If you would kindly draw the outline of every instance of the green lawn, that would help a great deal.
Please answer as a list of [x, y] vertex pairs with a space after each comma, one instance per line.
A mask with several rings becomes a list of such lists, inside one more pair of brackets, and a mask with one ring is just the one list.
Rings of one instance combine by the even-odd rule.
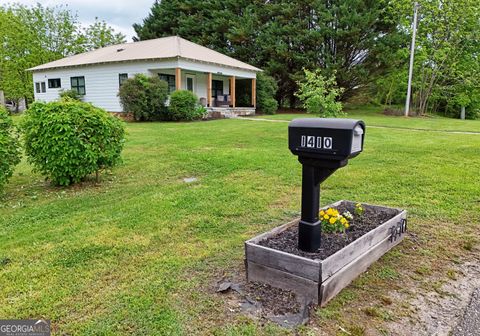
[[[369, 126], [384, 127], [389, 127], [415, 129], [419, 129], [437, 131], [447, 130], [448, 131], [473, 132], [480, 133], [480, 120], [464, 120], [440, 117], [441, 116], [415, 117], [391, 116], [382, 115], [380, 107], [346, 107], [347, 114], [342, 117], [349, 118], [353, 117], [363, 119]], [[263, 118], [277, 120], [291, 120], [295, 118], [305, 117], [312, 118], [317, 116], [310, 114], [283, 114], [260, 116], [258, 118]]]
[[[274, 335], [293, 333], [270, 324], [252, 320], [229, 311], [224, 297], [213, 292], [219, 279], [241, 276], [243, 271], [243, 241], [255, 235], [285, 222], [298, 215], [301, 179], [301, 166], [287, 148], [287, 124], [245, 120], [220, 120], [207, 122], [179, 123], [129, 123], [123, 165], [104, 175], [97, 186], [93, 181], [69, 188], [52, 188], [24, 162], [19, 165], [0, 203], [0, 318], [44, 317], [52, 320], [55, 335], [93, 334], [98, 335]], [[357, 336], [370, 329], [384, 332], [396, 314], [409, 314], [408, 304], [386, 300], [393, 292], [414, 296], [416, 291], [447, 280], [451, 266], [476, 253], [480, 205], [480, 135], [409, 131], [400, 129], [368, 128], [369, 124], [480, 131], [479, 122], [436, 119], [421, 120], [388, 117], [356, 112], [368, 124], [365, 151], [324, 183], [322, 189], [322, 204], [343, 199], [407, 208], [410, 218], [410, 235], [405, 242], [384, 257], [336, 298], [327, 308], [313, 311], [311, 324], [296, 331], [303, 335], [311, 335], [319, 328], [335, 335], [341, 326]], [[182, 178], [196, 176], [199, 182], [185, 184]]]

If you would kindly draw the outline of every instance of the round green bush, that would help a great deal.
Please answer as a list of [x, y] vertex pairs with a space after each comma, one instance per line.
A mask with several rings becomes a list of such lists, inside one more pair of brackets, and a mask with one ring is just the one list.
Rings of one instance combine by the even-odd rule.
[[133, 114], [135, 120], [140, 121], [144, 121], [163, 120], [167, 119], [166, 112], [166, 102], [168, 98], [168, 85], [165, 81], [161, 80], [157, 76], [149, 77], [143, 74], [138, 74], [131, 78], [128, 79], [121, 85], [118, 96], [125, 112]]
[[123, 148], [125, 131], [122, 121], [110, 115], [105, 111], [88, 103], [76, 101], [63, 101], [46, 103], [34, 102], [26, 112], [21, 124], [27, 157], [29, 162], [34, 166], [35, 170], [47, 177], [55, 184], [64, 186], [79, 182], [92, 173], [98, 174], [99, 170], [115, 166], [120, 160], [120, 155]]
[[14, 168], [20, 161], [21, 154], [20, 145], [17, 134], [15, 132], [13, 123], [8, 113], [4, 107], [0, 106], [0, 190], [11, 176], [12, 176]]
[[171, 94], [170, 98], [170, 102], [168, 110], [168, 114], [171, 120], [178, 121], [185, 121], [194, 120], [202, 118], [202, 116], [204, 109], [198, 108], [198, 99], [196, 95], [190, 91], [186, 90], [177, 90]]

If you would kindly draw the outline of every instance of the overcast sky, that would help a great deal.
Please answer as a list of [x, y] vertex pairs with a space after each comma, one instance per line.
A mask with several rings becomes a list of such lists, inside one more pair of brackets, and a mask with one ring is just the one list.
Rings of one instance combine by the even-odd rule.
[[87, 26], [94, 21], [96, 17], [107, 22], [111, 26], [118, 31], [126, 35], [128, 43], [132, 41], [132, 37], [135, 33], [132, 27], [133, 23], [141, 23], [143, 19], [147, 16], [154, 1], [155, 0], [72, 0], [68, 1], [54, 0], [20, 0], [14, 1], [0, 0], [0, 4], [5, 4], [15, 2], [27, 5], [35, 5], [37, 2], [44, 6], [52, 6], [61, 5], [65, 6], [73, 12], [78, 14], [78, 18], [83, 25]]

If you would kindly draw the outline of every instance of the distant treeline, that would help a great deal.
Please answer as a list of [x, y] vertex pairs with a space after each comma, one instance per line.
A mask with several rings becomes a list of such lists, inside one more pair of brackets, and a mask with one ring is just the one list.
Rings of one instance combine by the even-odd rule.
[[[321, 69], [325, 76], [336, 75], [338, 85], [343, 88], [342, 100], [361, 95], [367, 100], [385, 104], [401, 103], [405, 97], [413, 4], [411, 0], [327, 0], [297, 1], [275, 0], [271, 1], [225, 0], [164, 0], [155, 2], [148, 16], [134, 28], [140, 40], [177, 35], [259, 67], [275, 78], [278, 84], [277, 99], [282, 106], [296, 107], [298, 103], [294, 93], [297, 89], [297, 82], [304, 77], [303, 67], [310, 70]], [[480, 2], [473, 0], [421, 0], [419, 23], [417, 55], [415, 66], [414, 99], [416, 109], [420, 114], [429, 110], [456, 111], [458, 106], [463, 105], [472, 110], [477, 108], [478, 87], [474, 87], [469, 79], [479, 79], [479, 37]]]

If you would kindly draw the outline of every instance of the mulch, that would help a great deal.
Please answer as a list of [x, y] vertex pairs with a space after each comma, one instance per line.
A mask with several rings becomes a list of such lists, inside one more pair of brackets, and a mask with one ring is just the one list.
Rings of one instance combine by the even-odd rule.
[[[294, 226], [272, 237], [266, 238], [257, 244], [267, 247], [296, 255], [312, 259], [318, 259], [323, 260], [340, 250], [362, 236], [395, 216], [399, 213], [391, 210], [382, 210], [377, 207], [363, 205], [364, 211], [363, 216], [354, 215], [354, 219], [350, 221], [350, 226], [345, 233], [322, 233], [321, 247], [313, 253], [306, 252], [299, 250], [297, 246], [298, 240], [298, 226]], [[355, 210], [354, 203], [344, 203], [336, 209], [341, 213], [348, 211], [353, 215]]]

